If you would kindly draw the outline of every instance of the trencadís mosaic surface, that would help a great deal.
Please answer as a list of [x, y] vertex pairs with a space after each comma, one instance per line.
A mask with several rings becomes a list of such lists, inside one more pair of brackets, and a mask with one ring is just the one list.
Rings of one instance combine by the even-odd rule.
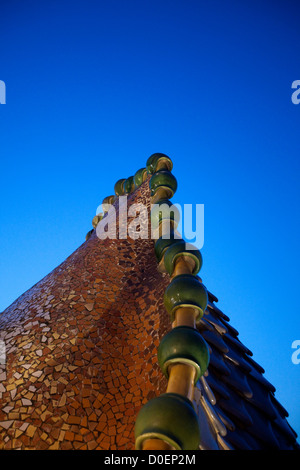
[[[204, 287], [198, 275], [202, 262], [201, 253], [183, 253], [179, 242], [170, 246], [148, 239], [98, 239], [95, 226], [107, 215], [100, 214], [93, 219], [93, 228], [82, 245], [58, 267], [19, 298], [0, 315], [0, 340], [4, 341], [6, 349], [6, 364], [0, 365], [0, 449], [136, 449], [161, 440], [168, 448], [231, 449], [298, 449], [295, 433], [288, 424], [286, 411], [275, 398], [275, 389], [265, 377], [263, 368], [253, 360], [252, 353], [239, 339], [239, 334], [230, 323], [230, 319], [217, 307], [218, 299]], [[128, 205], [141, 202], [149, 209], [150, 203], [172, 198], [178, 183], [171, 172], [172, 164], [166, 156], [155, 154], [134, 176], [116, 181], [114, 196], [107, 197], [105, 202], [113, 203], [118, 213], [118, 196], [128, 194]], [[179, 363], [185, 371], [193, 371], [193, 381], [186, 394], [172, 385], [171, 368]], [[185, 317], [195, 311], [195, 325], [179, 324], [179, 312]], [[185, 260], [185, 269], [190, 269], [189, 273], [173, 272], [180, 257]], [[155, 412], [162, 416], [159, 431], [152, 423]], [[184, 416], [190, 427], [182, 431], [179, 415]], [[166, 421], [164, 410], [170, 410], [173, 425]], [[174, 304], [174, 294], [169, 294], [172, 289], [179, 304]], [[160, 269], [163, 262], [166, 269]]]

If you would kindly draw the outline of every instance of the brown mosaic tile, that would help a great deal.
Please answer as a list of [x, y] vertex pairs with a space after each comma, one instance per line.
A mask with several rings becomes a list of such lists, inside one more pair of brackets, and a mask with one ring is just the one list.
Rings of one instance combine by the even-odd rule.
[[[59, 266], [26, 292], [0, 315], [0, 338], [6, 345], [6, 365], [0, 367], [0, 449], [103, 450], [134, 449], [134, 427], [137, 414], [141, 407], [152, 398], [165, 392], [167, 384], [157, 363], [157, 349], [161, 339], [172, 327], [163, 305], [163, 294], [170, 281], [169, 276], [158, 272], [151, 240], [130, 239], [100, 240], [94, 234]], [[207, 342], [211, 355], [208, 369], [195, 388], [194, 403], [202, 428], [201, 449], [232, 449], [297, 448], [296, 435], [286, 421], [287, 413], [274, 397], [275, 388], [263, 377], [264, 370], [250, 357], [252, 353], [237, 339], [238, 333], [229, 323], [229, 319], [215, 304], [217, 298], [209, 292], [209, 303], [204, 315], [197, 327]], [[150, 207], [149, 179], [128, 198], [128, 206], [139, 201]]]
[[[162, 303], [163, 293], [168, 281], [158, 272], [153, 251], [153, 240], [99, 240], [94, 233], [89, 240], [83, 244], [63, 263], [13, 303], [0, 317], [1, 337], [7, 346], [7, 365], [0, 386], [3, 406], [0, 411], [0, 448], [45, 449], [134, 449], [133, 430], [137, 413], [142, 404], [148, 400], [150, 390], [154, 395], [165, 392], [166, 382], [155, 359], [160, 338], [170, 329], [170, 322]], [[135, 193], [129, 196], [129, 203], [138, 202], [149, 204], [150, 196], [147, 181]]]

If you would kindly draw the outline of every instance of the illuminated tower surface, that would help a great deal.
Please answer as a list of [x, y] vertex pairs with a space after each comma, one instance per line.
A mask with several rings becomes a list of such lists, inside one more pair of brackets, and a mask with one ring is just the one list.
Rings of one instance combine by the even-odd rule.
[[[168, 272], [161, 272], [154, 254], [154, 243], [153, 239], [99, 239], [94, 229], [85, 242], [59, 266], [20, 297], [0, 315], [0, 339], [5, 346], [6, 360], [0, 367], [0, 449], [81, 449], [132, 450], [136, 448], [135, 426], [139, 412], [156, 397], [165, 396], [169, 379], [163, 372], [158, 360], [158, 349], [162, 340], [172, 329], [172, 321], [164, 305], [164, 294], [172, 279]], [[252, 359], [252, 353], [239, 339], [237, 330], [230, 324], [230, 320], [217, 306], [218, 299], [207, 289], [208, 301], [203, 314], [196, 322], [196, 330], [206, 342], [209, 352], [209, 366], [196, 382], [191, 400], [199, 422], [200, 434], [198, 449], [297, 449], [296, 434], [287, 423], [288, 414], [275, 398], [275, 387], [264, 377], [264, 370]], [[134, 203], [141, 203], [150, 209], [151, 197], [149, 183], [151, 175], [144, 175], [141, 183], [128, 192], [128, 209]], [[118, 197], [114, 197], [114, 206], [118, 215]], [[166, 438], [169, 446], [175, 435]], [[189, 443], [181, 445], [183, 449], [189, 448]]]

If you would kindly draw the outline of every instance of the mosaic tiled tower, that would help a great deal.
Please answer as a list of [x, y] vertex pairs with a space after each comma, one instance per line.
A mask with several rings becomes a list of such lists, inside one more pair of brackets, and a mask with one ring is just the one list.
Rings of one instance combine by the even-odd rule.
[[[119, 226], [114, 239], [98, 239], [97, 228], [105, 225], [108, 214], [94, 216], [93, 226], [84, 243], [57, 268], [26, 292], [0, 315], [0, 341], [5, 345], [6, 361], [0, 367], [0, 449], [192, 449], [297, 449], [296, 435], [286, 420], [288, 414], [274, 396], [275, 389], [264, 376], [264, 370], [251, 358], [252, 354], [238, 338], [238, 332], [229, 324], [229, 319], [216, 305], [218, 299], [204, 287], [198, 275], [202, 262], [201, 254], [176, 238], [176, 217], [171, 218], [172, 235], [166, 242], [159, 238], [167, 221], [160, 216], [152, 218], [161, 231], [154, 240], [120, 236]], [[116, 181], [115, 195], [104, 199], [104, 203], [113, 204], [119, 221], [121, 196], [127, 194], [128, 209], [136, 202], [147, 208], [147, 217], [139, 219], [140, 229], [150, 230], [150, 204], [168, 202], [176, 189], [176, 181], [171, 172], [173, 163], [164, 154], [154, 154], [147, 160], [147, 167], [140, 170], [133, 177]], [[128, 227], [136, 219], [128, 217]]]

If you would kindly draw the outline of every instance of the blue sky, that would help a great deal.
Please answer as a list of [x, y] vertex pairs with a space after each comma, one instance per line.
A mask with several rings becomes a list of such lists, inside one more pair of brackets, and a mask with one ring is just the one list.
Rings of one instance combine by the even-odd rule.
[[42, 1], [2, 0], [0, 27], [1, 52], [0, 77], [6, 84], [6, 105], [0, 105], [1, 208], [0, 311], [58, 265], [83, 242], [97, 208], [105, 196], [112, 194], [115, 180], [134, 174], [153, 152], [164, 152], [172, 158], [179, 187], [173, 202], [205, 205], [205, 242], [202, 251], [204, 262], [201, 275], [205, 284], [219, 299], [219, 307], [230, 317], [231, 323], [240, 333], [240, 339], [254, 354], [253, 358], [266, 369], [265, 377], [277, 387], [276, 397], [290, 413], [289, 422], [300, 435], [299, 386], [300, 365], [291, 363], [292, 341], [300, 339], [300, 326], [297, 296], [299, 291], [299, 204], [300, 106], [292, 103], [292, 81], [300, 80], [299, 57], [299, 4], [291, 1], [227, 1], [176, 0]]

